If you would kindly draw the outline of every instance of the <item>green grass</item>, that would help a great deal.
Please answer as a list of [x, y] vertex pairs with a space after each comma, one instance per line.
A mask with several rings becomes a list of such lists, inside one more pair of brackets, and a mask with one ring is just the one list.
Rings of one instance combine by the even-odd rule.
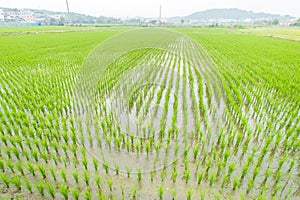
[[75, 32], [94, 31], [109, 31], [109, 32], [113, 31], [118, 32], [126, 30], [129, 28], [134, 28], [129, 26], [128, 27], [112, 26], [108, 27], [102, 26], [104, 27], [86, 26], [80, 26], [82, 27], [74, 26], [35, 26], [21, 27], [23, 26], [9, 27], [4, 26], [0, 27], [0, 35], [11, 34], [9, 35], [18, 34], [33, 34], [46, 33], [65, 32]]
[[247, 33], [265, 36], [278, 38], [292, 40], [300, 41], [300, 29], [296, 27], [295, 28], [287, 27], [289, 28], [283, 27], [270, 27], [266, 28], [261, 27], [263, 28], [250, 28], [239, 30], [239, 32], [243, 33]]

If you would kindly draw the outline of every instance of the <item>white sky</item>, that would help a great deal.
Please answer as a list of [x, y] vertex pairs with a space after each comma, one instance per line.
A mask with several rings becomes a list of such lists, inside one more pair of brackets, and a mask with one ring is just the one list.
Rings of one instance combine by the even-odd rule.
[[[158, 16], [159, 5], [162, 4], [162, 17], [183, 16], [191, 14], [194, 12], [215, 8], [237, 8], [257, 12], [263, 12], [277, 14], [288, 14], [296, 17], [300, 17], [300, 0], [104, 0], [69, 0], [70, 11], [80, 13], [98, 16], [126, 17], [133, 17], [137, 16], [148, 17], [154, 17]], [[54, 11], [67, 11], [65, 0], [47, 0], [49, 1], [41, 0], [0, 0], [0, 7], [21, 8], [25, 8], [44, 9]]]

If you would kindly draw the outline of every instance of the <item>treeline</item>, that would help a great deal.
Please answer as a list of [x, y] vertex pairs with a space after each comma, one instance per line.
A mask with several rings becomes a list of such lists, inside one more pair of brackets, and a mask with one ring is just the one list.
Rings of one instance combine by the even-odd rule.
[[297, 20], [298, 21], [290, 25], [293, 26], [300, 26], [300, 18]]

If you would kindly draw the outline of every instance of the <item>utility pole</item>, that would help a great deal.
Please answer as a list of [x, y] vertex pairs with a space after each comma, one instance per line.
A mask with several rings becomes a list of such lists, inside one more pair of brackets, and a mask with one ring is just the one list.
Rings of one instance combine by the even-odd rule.
[[66, 0], [66, 2], [67, 10], [70, 22], [70, 24], [72, 24], [72, 20], [70, 15], [69, 8], [68, 0]]
[[68, 13], [69, 15], [69, 9], [68, 0], [66, 0], [66, 4]]
[[160, 3], [159, 8], [158, 21], [157, 23], [159, 27], [161, 23], [161, 5]]
[[159, 12], [159, 17], [158, 22], [160, 25], [161, 21], [161, 3], [160, 5]]

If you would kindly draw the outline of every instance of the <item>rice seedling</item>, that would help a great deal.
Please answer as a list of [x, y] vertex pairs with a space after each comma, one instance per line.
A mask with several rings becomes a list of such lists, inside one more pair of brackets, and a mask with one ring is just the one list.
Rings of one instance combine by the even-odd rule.
[[277, 184], [281, 179], [283, 175], [283, 172], [282, 171], [278, 171], [280, 172], [276, 173], [275, 178], [274, 186], [278, 185]]
[[[291, 187], [287, 192], [285, 197], [283, 198], [287, 199], [289, 199], [287, 198], [291, 195], [292, 189], [294, 187]], [[293, 186], [293, 185], [294, 184], [290, 185]]]
[[25, 174], [22, 166], [20, 162], [18, 162], [16, 166], [17, 169], [23, 177]]
[[37, 161], [38, 163], [38, 153], [36, 149], [32, 149], [32, 155], [36, 163]]
[[161, 171], [160, 169], [160, 174], [161, 182], [164, 182], [165, 178], [167, 174], [167, 173], [166, 169], [162, 169]]
[[91, 200], [92, 198], [92, 194], [89, 188], [86, 188], [83, 194], [84, 199], [87, 200]]
[[158, 191], [158, 195], [160, 200], [164, 199], [163, 198], [164, 193], [165, 191], [163, 190], [165, 190], [163, 185], [161, 185], [160, 187], [159, 185]]
[[85, 169], [86, 171], [88, 167], [88, 161], [86, 157], [87, 156], [84, 156], [81, 161]]
[[280, 169], [282, 168], [282, 166], [287, 159], [287, 155], [284, 155], [279, 161], [277, 169], [277, 172], [281, 170]]
[[107, 183], [110, 191], [112, 192], [113, 188], [113, 184], [112, 179], [107, 179]]
[[199, 172], [197, 176], [197, 181], [198, 185], [200, 185], [202, 180], [203, 180], [204, 176], [204, 173], [203, 172]]
[[245, 200], [245, 196], [244, 193], [241, 192], [240, 195], [240, 200]]
[[99, 200], [104, 200], [108, 198], [103, 194], [104, 193], [99, 192], [98, 193], [97, 195]]
[[54, 167], [50, 167], [49, 170], [52, 177], [55, 182], [57, 181], [55, 180], [57, 180], [55, 171]]
[[109, 168], [108, 163], [104, 161], [103, 163], [103, 167], [106, 173], [107, 175], [109, 171]]
[[175, 183], [177, 178], [178, 173], [176, 169], [173, 169], [172, 174], [172, 179], [173, 183]]
[[18, 149], [14, 147], [12, 147], [12, 151], [15, 156], [17, 160], [20, 160], [20, 154]]
[[244, 165], [242, 169], [241, 180], [243, 180], [246, 175], [248, 171], [249, 167], [250, 163], [249, 165], [250, 162], [247, 161]]
[[55, 154], [51, 154], [53, 155], [51, 156], [53, 161], [54, 161], [54, 163], [57, 167], [58, 163], [58, 160], [56, 155]]
[[68, 185], [67, 187], [64, 183], [60, 185], [59, 190], [59, 191], [64, 198], [64, 199], [68, 199], [69, 194], [69, 190]]
[[249, 193], [254, 186], [254, 180], [252, 179], [250, 180], [249, 181], [247, 187], [247, 188], [246, 192]]
[[259, 173], [260, 168], [256, 166], [253, 171], [252, 181], [253, 179], [254, 181]]
[[290, 173], [293, 168], [295, 164], [295, 160], [293, 157], [292, 160], [290, 163], [289, 168], [287, 172]]
[[189, 188], [187, 191], [186, 197], [187, 195], [187, 200], [191, 200], [192, 198], [193, 192], [193, 188]]
[[116, 175], [119, 175], [120, 168], [118, 164], [115, 164], [115, 169]]
[[211, 187], [212, 185], [212, 183], [213, 185], [216, 180], [216, 177], [215, 172], [211, 172], [210, 176], [209, 177], [209, 183]]
[[76, 184], [77, 183], [78, 185], [79, 181], [79, 178], [77, 169], [76, 169], [72, 172], [72, 176]]
[[189, 181], [191, 177], [190, 172], [190, 170], [188, 169], [184, 171], [184, 175], [185, 183], [187, 184]]
[[6, 188], [9, 188], [10, 187], [9, 183], [10, 185], [10, 179], [7, 175], [6, 173], [1, 173], [0, 176], [1, 181], [3, 182]]
[[98, 175], [95, 176], [95, 181], [98, 189], [102, 188], [101, 187], [101, 177]]
[[14, 166], [14, 164], [13, 164], [11, 159], [10, 159], [6, 161], [6, 164], [7, 168], [12, 172], [10, 173], [15, 173]]
[[224, 163], [227, 163], [229, 157], [231, 153], [230, 150], [226, 150], [224, 154]]
[[138, 154], [140, 151], [140, 143], [136, 142], [138, 143], [135, 143], [135, 149]]
[[199, 152], [199, 147], [197, 144], [194, 148], [193, 153], [194, 160], [198, 159], [197, 158], [197, 156]]
[[236, 175], [233, 180], [233, 190], [235, 190], [240, 187], [241, 184], [239, 179]]
[[74, 187], [71, 191], [73, 199], [75, 200], [79, 200], [80, 191], [79, 191], [77, 187]]
[[65, 168], [66, 168], [68, 163], [68, 159], [67, 158], [63, 156], [62, 158], [61, 156], [61, 160]]
[[44, 196], [45, 192], [44, 184], [41, 179], [39, 182], [35, 182], [35, 187], [41, 196]]
[[61, 177], [65, 184], [67, 182], [67, 178], [66, 173], [64, 168], [62, 168], [60, 173]]
[[272, 196], [275, 197], [277, 193], [282, 187], [281, 185], [276, 185], [274, 189], [273, 188]]
[[155, 173], [155, 170], [151, 169], [150, 172], [150, 177], [151, 183], [154, 179]]
[[3, 173], [5, 170], [4, 163], [3, 159], [2, 161], [0, 157], [0, 169]]
[[32, 186], [30, 182], [27, 177], [25, 178], [24, 179], [24, 184], [26, 189], [31, 193], [32, 193]]
[[45, 178], [46, 180], [46, 168], [43, 164], [39, 164], [38, 162], [37, 167], [37, 168], [44, 180]]
[[131, 169], [127, 166], [126, 167], [127, 178], [129, 178], [131, 173]]
[[259, 193], [263, 196], [265, 196], [265, 193], [268, 188], [269, 187], [265, 184], [261, 187], [261, 192]]
[[130, 148], [131, 144], [129, 140], [128, 139], [125, 143], [127, 152], [131, 151], [130, 150]]
[[48, 192], [52, 199], [54, 199], [55, 198], [56, 190], [54, 186], [48, 182], [46, 182], [45, 186]]
[[137, 176], [138, 182], [141, 182], [142, 178], [142, 173], [141, 168], [138, 168], [137, 171]]
[[148, 141], [147, 143], [146, 141], [145, 150], [148, 158], [149, 155], [150, 149], [150, 142]]
[[22, 189], [21, 180], [19, 176], [18, 175], [14, 175], [11, 179], [10, 182], [19, 190], [21, 190]]
[[98, 169], [98, 160], [95, 158], [93, 158], [93, 163], [94, 169], [97, 173]]
[[133, 187], [131, 190], [131, 195], [133, 199], [136, 199], [137, 191], [138, 188], [137, 187]]
[[185, 170], [187, 170], [189, 166], [189, 160], [188, 159], [184, 159], [184, 166]]
[[203, 191], [200, 187], [199, 195], [200, 193], [200, 199], [203, 200], [204, 200], [206, 195], [205, 191]]
[[121, 184], [120, 188], [122, 197], [122, 199], [125, 199], [125, 194], [123, 186]]
[[84, 183], [87, 185], [85, 186], [89, 186], [90, 178], [89, 179], [89, 174], [87, 170], [84, 170], [83, 173], [83, 177]]

